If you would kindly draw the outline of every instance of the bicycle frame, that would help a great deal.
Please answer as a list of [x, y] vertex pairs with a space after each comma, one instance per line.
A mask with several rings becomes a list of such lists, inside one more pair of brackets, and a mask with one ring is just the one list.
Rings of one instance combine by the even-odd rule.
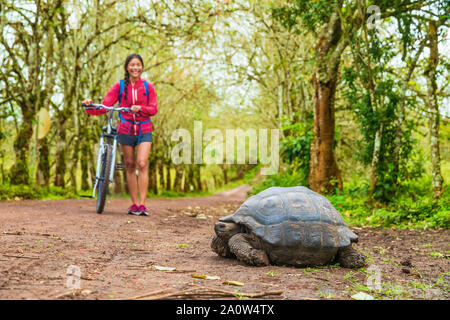
[[114, 112], [118, 112], [122, 111], [131, 112], [131, 108], [113, 107], [109, 107], [99, 104], [92, 104], [88, 106], [82, 105], [86, 108], [93, 108], [97, 109], [104, 108], [110, 110], [108, 120], [107, 126], [102, 128], [102, 132], [100, 136], [100, 139], [97, 157], [96, 174], [95, 184], [94, 185], [92, 198], [95, 198], [95, 195], [98, 184], [101, 179], [101, 168], [102, 156], [106, 151], [107, 145], [110, 143], [105, 143], [105, 139], [112, 139], [112, 157], [111, 166], [109, 172], [109, 176], [102, 179], [108, 179], [107, 184], [112, 183], [116, 167], [115, 162], [117, 147], [117, 139], [118, 133], [116, 129], [112, 124]]

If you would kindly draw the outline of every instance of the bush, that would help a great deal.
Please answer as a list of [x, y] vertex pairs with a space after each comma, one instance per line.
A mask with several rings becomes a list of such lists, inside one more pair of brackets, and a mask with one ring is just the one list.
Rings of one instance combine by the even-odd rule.
[[67, 188], [56, 187], [44, 188], [34, 185], [0, 185], [0, 200], [11, 200], [34, 199], [58, 199], [73, 198], [77, 197], [76, 193], [71, 189]]
[[380, 206], [368, 204], [367, 197], [354, 198], [348, 190], [344, 189], [344, 193], [328, 197], [335, 207], [341, 212], [348, 223], [351, 224], [388, 228], [387, 227], [410, 228], [441, 228], [448, 229], [450, 226], [450, 191], [447, 189], [438, 201], [433, 200], [430, 193], [423, 195], [419, 193], [408, 192], [395, 199], [388, 205]]
[[255, 194], [260, 192], [270, 187], [276, 186], [283, 187], [288, 187], [302, 185], [306, 185], [307, 177], [307, 173], [302, 170], [297, 170], [296, 167], [289, 166], [289, 167], [280, 168], [280, 172], [276, 174], [272, 175], [268, 175], [265, 180], [258, 184], [253, 187], [251, 194]]

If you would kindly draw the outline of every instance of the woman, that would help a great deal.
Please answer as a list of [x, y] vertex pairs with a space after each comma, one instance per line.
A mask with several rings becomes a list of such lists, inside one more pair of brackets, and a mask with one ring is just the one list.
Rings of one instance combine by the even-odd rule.
[[[144, 79], [140, 79], [143, 71], [144, 65], [141, 55], [136, 54], [132, 54], [126, 58], [124, 67], [125, 71], [123, 93], [120, 101], [119, 101], [120, 85], [120, 81], [116, 82], [108, 92], [103, 100], [102, 104], [106, 106], [113, 106], [118, 100], [121, 107], [126, 107], [131, 108], [132, 113], [121, 112], [118, 127], [118, 142], [120, 143], [124, 158], [126, 169], [126, 177], [132, 204], [128, 211], [129, 214], [149, 216], [145, 204], [148, 185], [148, 159], [151, 147], [153, 130], [150, 118], [157, 113], [157, 103], [156, 94], [153, 85], [147, 81], [147, 87]], [[99, 115], [108, 112], [108, 110], [102, 109], [90, 109], [85, 111], [92, 115]], [[82, 103], [88, 105], [92, 104], [92, 99], [85, 99]], [[136, 178], [136, 168], [139, 172]], [[135, 148], [138, 154], [135, 157]]]

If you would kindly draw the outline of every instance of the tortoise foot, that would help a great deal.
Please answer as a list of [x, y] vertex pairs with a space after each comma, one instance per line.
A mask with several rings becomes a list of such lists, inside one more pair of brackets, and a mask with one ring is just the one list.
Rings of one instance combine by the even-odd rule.
[[253, 247], [250, 242], [250, 238], [247, 234], [239, 233], [230, 238], [228, 244], [231, 252], [236, 256], [238, 260], [243, 262], [249, 265], [258, 266], [266, 266], [270, 264], [267, 254], [263, 250]]

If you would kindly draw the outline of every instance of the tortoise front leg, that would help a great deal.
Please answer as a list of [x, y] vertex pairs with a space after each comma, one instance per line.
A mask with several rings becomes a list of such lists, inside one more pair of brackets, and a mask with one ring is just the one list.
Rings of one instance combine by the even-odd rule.
[[211, 249], [215, 252], [220, 256], [228, 258], [233, 258], [235, 257], [231, 252], [227, 242], [223, 238], [219, 237], [215, 234], [211, 242]]
[[262, 250], [253, 247], [250, 241], [251, 237], [244, 233], [239, 233], [229, 238], [231, 239], [227, 242], [231, 252], [236, 256], [238, 260], [243, 262], [249, 265], [261, 266], [265, 266], [269, 265], [269, 260], [266, 253]]

